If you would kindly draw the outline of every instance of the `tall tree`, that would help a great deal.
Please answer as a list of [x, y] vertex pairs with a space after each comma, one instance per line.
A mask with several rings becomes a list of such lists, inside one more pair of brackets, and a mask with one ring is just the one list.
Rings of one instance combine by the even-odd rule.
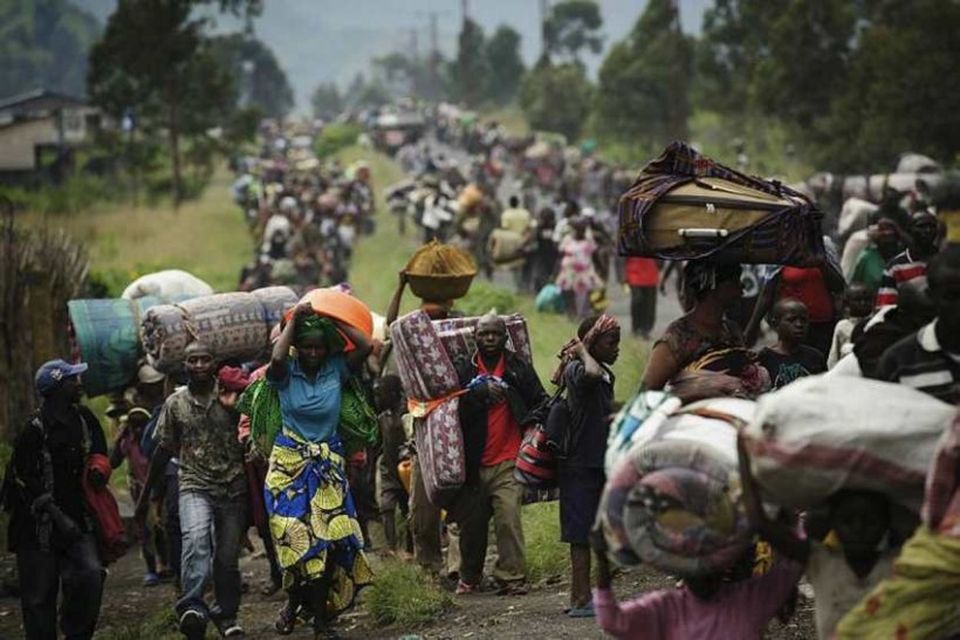
[[212, 50], [221, 64], [228, 72], [237, 86], [238, 106], [255, 107], [268, 117], [283, 118], [294, 107], [294, 95], [285, 72], [280, 66], [272, 50], [261, 41], [250, 35], [242, 34], [231, 34], [224, 36], [219, 36], [211, 39]]
[[343, 98], [340, 93], [339, 89], [335, 83], [320, 83], [311, 95], [311, 104], [314, 116], [318, 118], [331, 119], [339, 115], [343, 108]]
[[849, 172], [889, 171], [900, 153], [911, 151], [924, 153], [946, 163], [955, 162], [960, 144], [960, 96], [951, 81], [960, 65], [960, 4], [935, 0], [915, 0], [908, 3], [881, 3], [860, 35], [857, 47], [851, 56], [846, 82], [811, 134], [816, 142], [814, 154], [826, 169]]
[[598, 133], [605, 137], [631, 140], [654, 147], [662, 145], [674, 138], [688, 138], [689, 88], [693, 54], [692, 40], [680, 31], [677, 9], [671, 0], [650, 0], [645, 10], [626, 39], [613, 47], [603, 62], [599, 72], [595, 112]]
[[[185, 0], [121, 0], [111, 16], [102, 38], [91, 50], [88, 85], [92, 100], [117, 118], [133, 107], [141, 124], [166, 130], [171, 161], [173, 201], [179, 204], [184, 194], [181, 160], [181, 139], [183, 135], [197, 135], [214, 125], [235, 104], [235, 95], [230, 77], [216, 60], [202, 31], [205, 21], [191, 17], [194, 7], [204, 2]], [[256, 11], [260, 5], [256, 0], [221, 0], [220, 5], [224, 9]]]
[[97, 38], [101, 29], [96, 19], [65, 0], [0, 0], [0, 66], [0, 93], [7, 96], [42, 87], [78, 96], [86, 93], [87, 56], [90, 48]]
[[517, 31], [506, 25], [500, 25], [486, 44], [486, 58], [490, 70], [488, 96], [500, 104], [504, 104], [510, 101], [516, 96], [521, 78], [524, 72], [524, 66], [520, 53], [521, 36]]
[[603, 36], [600, 30], [602, 26], [602, 17], [598, 4], [592, 0], [563, 0], [552, 7], [543, 26], [547, 54], [562, 57], [580, 63], [580, 53], [585, 49], [597, 55], [602, 50]]
[[454, 97], [471, 107], [479, 106], [484, 98], [484, 93], [489, 81], [489, 68], [485, 54], [485, 37], [481, 26], [470, 18], [465, 18], [459, 35], [457, 57], [450, 65], [449, 72]]
[[542, 61], [523, 77], [520, 92], [520, 103], [526, 117], [534, 129], [564, 134], [571, 142], [579, 137], [590, 111], [593, 89], [582, 66], [575, 63], [568, 63], [553, 65], [547, 59]]

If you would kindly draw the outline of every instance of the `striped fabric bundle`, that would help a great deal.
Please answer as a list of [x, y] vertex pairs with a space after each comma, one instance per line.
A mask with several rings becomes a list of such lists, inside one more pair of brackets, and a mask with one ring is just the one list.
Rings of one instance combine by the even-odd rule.
[[711, 259], [749, 264], [785, 264], [808, 266], [825, 253], [820, 227], [821, 213], [806, 196], [781, 184], [742, 174], [700, 154], [683, 142], [672, 142], [660, 156], [646, 165], [619, 203], [619, 254], [625, 256], [650, 257], [671, 260]]

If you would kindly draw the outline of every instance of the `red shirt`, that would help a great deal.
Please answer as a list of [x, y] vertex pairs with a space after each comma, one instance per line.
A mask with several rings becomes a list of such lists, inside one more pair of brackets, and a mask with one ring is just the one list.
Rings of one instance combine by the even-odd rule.
[[625, 278], [627, 285], [635, 287], [655, 287], [658, 285], [659, 275], [657, 264], [655, 260], [651, 258], [635, 257], [628, 257], [625, 262]]
[[[487, 419], [487, 434], [485, 446], [481, 459], [481, 466], [488, 467], [516, 458], [521, 442], [521, 436], [519, 424], [512, 415], [508, 403], [504, 401], [488, 408]], [[481, 357], [477, 356], [478, 372], [482, 374], [492, 375], [501, 378], [505, 371], [505, 359], [502, 355], [492, 372], [487, 369]]]
[[804, 303], [808, 310], [810, 322], [816, 323], [823, 322], [830, 322], [833, 318], [833, 300], [827, 288], [820, 270], [816, 268], [802, 268], [787, 266], [781, 271], [780, 299], [792, 298]]

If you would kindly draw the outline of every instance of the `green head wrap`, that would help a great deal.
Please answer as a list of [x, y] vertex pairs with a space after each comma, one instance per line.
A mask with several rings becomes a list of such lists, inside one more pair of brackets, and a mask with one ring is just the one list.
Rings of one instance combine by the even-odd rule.
[[343, 350], [346, 345], [343, 338], [331, 320], [317, 315], [308, 315], [297, 320], [295, 331], [295, 343], [299, 344], [308, 339], [321, 338], [329, 350], [334, 352]]

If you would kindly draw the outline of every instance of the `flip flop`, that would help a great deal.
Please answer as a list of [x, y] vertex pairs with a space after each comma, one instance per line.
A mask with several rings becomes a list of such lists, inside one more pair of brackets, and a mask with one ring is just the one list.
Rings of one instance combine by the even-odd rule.
[[571, 608], [565, 611], [569, 618], [591, 618], [596, 616], [596, 613], [592, 603], [583, 607]]

